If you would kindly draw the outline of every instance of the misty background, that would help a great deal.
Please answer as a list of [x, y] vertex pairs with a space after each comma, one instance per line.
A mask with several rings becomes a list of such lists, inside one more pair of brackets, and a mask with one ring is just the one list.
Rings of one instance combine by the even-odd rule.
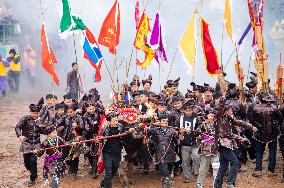
[[[12, 9], [12, 13], [18, 20], [20, 24], [26, 24], [32, 28], [30, 34], [31, 46], [36, 50], [38, 55], [36, 79], [37, 87], [33, 90], [38, 92], [42, 95], [49, 93], [55, 90], [55, 94], [60, 96], [65, 93], [67, 72], [71, 71], [71, 63], [76, 61], [75, 52], [76, 48], [80, 74], [83, 82], [84, 91], [94, 87], [98, 89], [104, 99], [108, 98], [111, 91], [109, 79], [105, 66], [103, 65], [101, 70], [102, 76], [102, 82], [98, 83], [94, 83], [94, 78], [95, 72], [87, 60], [83, 58], [82, 39], [81, 35], [75, 35], [75, 47], [73, 37], [63, 40], [58, 36], [61, 16], [61, 0], [42, 0], [42, 5], [40, 5], [40, 0], [1, 0], [7, 7]], [[146, 71], [142, 70], [138, 67], [137, 73], [141, 80], [151, 74], [153, 77], [153, 91], [159, 92], [160, 85], [162, 89], [166, 81], [170, 65], [171, 64], [180, 39], [195, 9], [198, 8], [201, 16], [210, 24], [209, 29], [213, 43], [220, 57], [221, 57], [221, 46], [223, 19], [225, 0], [203, 0], [201, 5], [201, 0], [149, 0], [146, 12], [150, 19], [150, 26], [153, 27], [155, 15], [159, 10], [162, 23], [163, 37], [166, 51], [169, 63], [165, 62], [161, 63], [161, 81], [159, 84], [159, 65], [153, 60], [150, 66]], [[265, 5], [264, 15], [265, 20], [264, 25], [264, 35], [268, 53], [269, 73], [269, 77], [274, 81], [276, 74], [276, 68], [279, 63], [279, 55], [283, 47], [284, 42], [283, 38], [284, 20], [284, 4], [283, 0], [266, 0]], [[134, 52], [130, 66], [129, 78], [126, 80], [126, 62], [129, 61], [136, 33], [134, 13], [135, 4], [136, 0], [119, 0], [121, 15], [121, 28], [120, 43], [117, 48], [118, 75], [120, 84], [131, 81], [135, 72], [135, 52]], [[72, 13], [80, 15], [85, 23], [97, 39], [104, 20], [115, 0], [69, 0]], [[56, 70], [59, 75], [60, 83], [59, 87], [54, 86], [51, 81], [51, 77], [41, 68], [41, 53], [40, 30], [43, 19], [45, 22], [46, 30], [50, 46], [53, 50], [56, 56], [57, 60]], [[247, 0], [231, 0], [232, 4], [232, 22], [234, 40], [238, 41], [250, 21], [247, 4]], [[178, 51], [169, 79], [181, 78], [179, 90], [184, 93], [187, 89], [191, 89], [192, 73], [191, 67], [182, 59], [180, 51]], [[198, 41], [194, 81], [198, 84], [208, 83], [215, 87], [216, 78], [212, 78], [206, 73], [200, 37]], [[249, 66], [252, 49], [252, 41], [253, 33], [251, 30], [240, 47], [239, 56], [246, 77]], [[223, 63], [225, 65], [234, 49], [234, 45], [224, 30], [223, 51], [222, 55]], [[225, 71], [228, 74], [226, 79], [232, 82], [237, 82], [237, 77], [235, 73], [234, 66], [236, 59], [234, 54]], [[103, 56], [112, 73], [114, 62], [113, 56], [109, 53], [107, 48], [101, 46]], [[140, 8], [141, 14], [148, 0], [140, 0]], [[21, 84], [21, 90], [30, 90], [29, 85]], [[255, 71], [253, 64], [250, 64], [250, 71]], [[42, 7], [44, 16], [41, 17], [41, 8]], [[20, 55], [24, 51], [20, 47]], [[139, 56], [142, 59], [141, 53]]]

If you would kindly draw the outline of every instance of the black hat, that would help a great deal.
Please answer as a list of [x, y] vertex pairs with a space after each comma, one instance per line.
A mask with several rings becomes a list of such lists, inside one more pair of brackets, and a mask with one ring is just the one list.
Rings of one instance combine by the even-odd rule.
[[167, 83], [168, 87], [178, 87], [180, 79], [180, 78], [175, 79], [177, 80], [168, 80]]
[[53, 94], [47, 94], [46, 97], [46, 99], [50, 99], [55, 98], [55, 95]]
[[266, 93], [261, 92], [263, 93], [259, 93], [257, 96], [262, 103], [273, 102], [275, 102], [275, 98], [271, 95]]
[[193, 109], [195, 104], [194, 100], [189, 100], [183, 105], [183, 109], [190, 109], [188, 108]]
[[64, 109], [65, 107], [65, 105], [61, 103], [59, 103], [55, 105], [55, 110]]
[[52, 125], [49, 126], [44, 129], [44, 133], [47, 135], [51, 133], [56, 130], [56, 126]]
[[72, 97], [70, 93], [68, 93], [64, 95], [63, 97], [64, 101], [66, 99], [72, 99]]
[[237, 88], [235, 83], [229, 83], [228, 85], [228, 89], [226, 95], [227, 98], [234, 98], [239, 96], [239, 90]]
[[144, 95], [148, 97], [149, 97], [149, 91], [145, 90], [141, 90], [143, 91], [140, 91], [140, 95]]
[[192, 82], [189, 84], [193, 87], [193, 91], [198, 91], [203, 92], [203, 87], [199, 85], [197, 85], [193, 82]]
[[106, 119], [107, 121], [111, 121], [113, 117], [114, 118], [118, 116], [119, 115], [115, 112], [112, 112], [106, 115]]
[[130, 86], [137, 85], [139, 88], [140, 84], [140, 81], [138, 80], [134, 80], [130, 82]]
[[187, 88], [187, 93], [185, 94], [185, 98], [190, 99], [194, 99], [195, 97], [193, 91], [192, 91], [188, 89]]
[[168, 119], [170, 117], [165, 113], [163, 113], [159, 115], [158, 118], [160, 120], [164, 119]]
[[39, 105], [34, 104], [30, 104], [29, 109], [30, 107], [30, 112], [40, 112], [40, 108]]
[[267, 94], [263, 99], [263, 101], [270, 102], [272, 103], [275, 102], [275, 99], [273, 95]]
[[164, 100], [158, 100], [157, 103], [157, 105], [163, 106], [167, 106], [167, 102]]
[[207, 91], [211, 91], [213, 93], [214, 92], [214, 88], [212, 87], [209, 86], [211, 85], [204, 83], [203, 92]]
[[16, 54], [16, 50], [14, 49], [10, 49], [9, 54], [14, 53], [12, 54]]
[[135, 98], [136, 96], [140, 96], [140, 91], [137, 91], [132, 93], [132, 98]]
[[87, 102], [85, 105], [86, 109], [87, 108], [91, 106], [95, 106], [95, 104], [91, 102]]
[[152, 77], [153, 76], [149, 75], [148, 79], [142, 80], [143, 87], [146, 83], [150, 83], [148, 84], [152, 85]]
[[130, 86], [137, 85], [139, 88], [140, 84], [139, 77], [136, 75], [134, 75], [133, 79], [130, 83]]
[[257, 78], [257, 74], [253, 72], [250, 72], [251, 75], [253, 75], [249, 78], [253, 80]]
[[171, 100], [171, 103], [179, 101], [182, 101], [182, 98], [179, 96], [173, 96]]
[[257, 81], [255, 80], [251, 80], [250, 82], [246, 83], [246, 85], [249, 89], [253, 88], [257, 86]]

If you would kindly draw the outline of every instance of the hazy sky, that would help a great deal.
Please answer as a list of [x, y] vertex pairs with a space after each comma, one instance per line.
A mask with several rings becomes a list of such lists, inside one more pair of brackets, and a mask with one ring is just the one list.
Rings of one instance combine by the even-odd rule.
[[[210, 25], [209, 28], [213, 42], [220, 56], [221, 48], [221, 38], [223, 21], [224, 5], [225, 0], [203, 0], [203, 5], [201, 9], [200, 0], [150, 0], [145, 12], [151, 17], [150, 24], [152, 28], [155, 16], [161, 2], [160, 13], [166, 46], [166, 51], [170, 64], [183, 32], [193, 14], [194, 9], [198, 8], [202, 17], [208, 21]], [[42, 0], [47, 33], [50, 39], [50, 46], [53, 47], [58, 60], [57, 70], [60, 74], [61, 88], [66, 88], [66, 74], [71, 68], [71, 63], [76, 60], [74, 54], [73, 37], [63, 41], [57, 36], [59, 29], [61, 0]], [[97, 38], [104, 19], [115, 0], [70, 0], [71, 9], [73, 14], [79, 14], [85, 23], [91, 30]], [[121, 35], [117, 58], [119, 63], [125, 57], [127, 61], [129, 60], [133, 42], [136, 33], [134, 15], [135, 0], [119, 0], [121, 11]], [[31, 24], [36, 28], [40, 29], [41, 20], [39, 0], [6, 0], [14, 9], [20, 21]], [[82, 49], [79, 35], [76, 38], [76, 45], [81, 75], [85, 79], [84, 84], [85, 88], [97, 87], [102, 93], [110, 93], [110, 88], [105, 85], [109, 83], [107, 79], [108, 75], [104, 75], [104, 71], [102, 71], [103, 77], [103, 82], [95, 85], [92, 78], [95, 72], [86, 60], [82, 58]], [[235, 39], [238, 40], [250, 21], [248, 11], [246, 0], [232, 0], [233, 34]], [[189, 84], [192, 80], [191, 72], [187, 64], [182, 60], [180, 52], [178, 52], [173, 67], [170, 78], [175, 79], [181, 77], [180, 89], [183, 91], [190, 87]], [[205, 82], [211, 84], [215, 84], [215, 78], [209, 77], [205, 70], [204, 58], [201, 47], [201, 42], [199, 39], [198, 44], [195, 74], [195, 82], [202, 84]], [[250, 32], [240, 49], [240, 59], [246, 73], [248, 66], [250, 59], [252, 32]], [[155, 91], [159, 91], [159, 77], [158, 64], [153, 60], [151, 65], [146, 71], [146, 76], [152, 73], [154, 80], [153, 86]], [[223, 63], [226, 63], [234, 47], [226, 32], [224, 32], [223, 53]], [[234, 71], [235, 55], [225, 71], [229, 74], [227, 80], [236, 81], [236, 76]], [[161, 63], [161, 86], [165, 84], [166, 79], [169, 68], [169, 64]], [[108, 65], [112, 71], [113, 63], [113, 58], [106, 48], [102, 47], [102, 52]], [[120, 83], [125, 82], [126, 76], [125, 65], [126, 61], [124, 61], [119, 68], [119, 79]], [[135, 58], [132, 58], [129, 81], [131, 80], [135, 71]], [[140, 4], [141, 10], [145, 5], [147, 0], [140, 0]], [[144, 71], [138, 70], [141, 79], [144, 75]], [[48, 77], [46, 73], [41, 73], [41, 79]], [[32, 37], [37, 37], [40, 41], [40, 32]], [[33, 45], [41, 45], [39, 43]], [[265, 31], [269, 29], [265, 28]]]

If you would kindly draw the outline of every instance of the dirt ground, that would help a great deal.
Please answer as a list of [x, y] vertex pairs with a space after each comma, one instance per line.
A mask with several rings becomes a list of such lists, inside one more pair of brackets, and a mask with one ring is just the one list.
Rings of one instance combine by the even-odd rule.
[[[24, 167], [22, 155], [19, 151], [20, 142], [18, 140], [15, 134], [14, 128], [20, 117], [28, 113], [28, 105], [33, 102], [36, 102], [39, 97], [34, 94], [26, 94], [21, 96], [9, 97], [5, 99], [0, 98], [0, 166], [0, 187], [6, 187], [26, 187], [26, 183], [28, 180], [28, 174]], [[268, 177], [265, 175], [261, 178], [255, 178], [251, 176], [255, 164], [249, 162], [247, 166], [248, 170], [247, 172], [242, 172], [238, 174], [237, 183], [237, 188], [284, 188], [284, 182], [281, 182], [282, 168], [282, 160], [279, 152], [278, 152], [276, 173], [279, 175], [276, 177]], [[80, 175], [76, 181], [71, 181], [68, 175], [65, 176], [60, 186], [60, 187], [65, 188], [87, 187], [92, 188], [99, 187], [99, 178], [94, 180], [88, 173], [88, 167], [84, 165], [84, 161], [81, 157], [80, 164], [78, 175]], [[131, 187], [141, 188], [156, 187], [161, 187], [160, 178], [157, 172], [152, 172], [148, 175], [141, 175], [138, 169], [135, 173], [135, 185]], [[174, 178], [176, 188], [186, 188], [195, 187], [195, 183], [182, 183], [182, 176]], [[42, 160], [38, 159], [39, 178], [35, 186], [33, 187], [49, 187], [41, 181], [41, 176]], [[123, 186], [119, 182], [118, 177], [114, 177], [113, 187], [118, 188]], [[210, 175], [207, 179], [205, 187], [211, 188], [212, 178]], [[267, 169], [267, 159], [264, 163], [264, 169]]]

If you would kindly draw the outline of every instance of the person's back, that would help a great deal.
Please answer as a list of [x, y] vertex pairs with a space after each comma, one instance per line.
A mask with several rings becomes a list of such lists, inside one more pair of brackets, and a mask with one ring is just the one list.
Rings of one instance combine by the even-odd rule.
[[276, 139], [280, 132], [279, 133], [279, 128], [282, 122], [282, 116], [280, 112], [275, 105], [271, 104], [259, 104], [254, 106], [251, 118], [251, 123], [258, 128], [259, 131], [254, 134], [254, 138], [263, 143], [267, 143]]

